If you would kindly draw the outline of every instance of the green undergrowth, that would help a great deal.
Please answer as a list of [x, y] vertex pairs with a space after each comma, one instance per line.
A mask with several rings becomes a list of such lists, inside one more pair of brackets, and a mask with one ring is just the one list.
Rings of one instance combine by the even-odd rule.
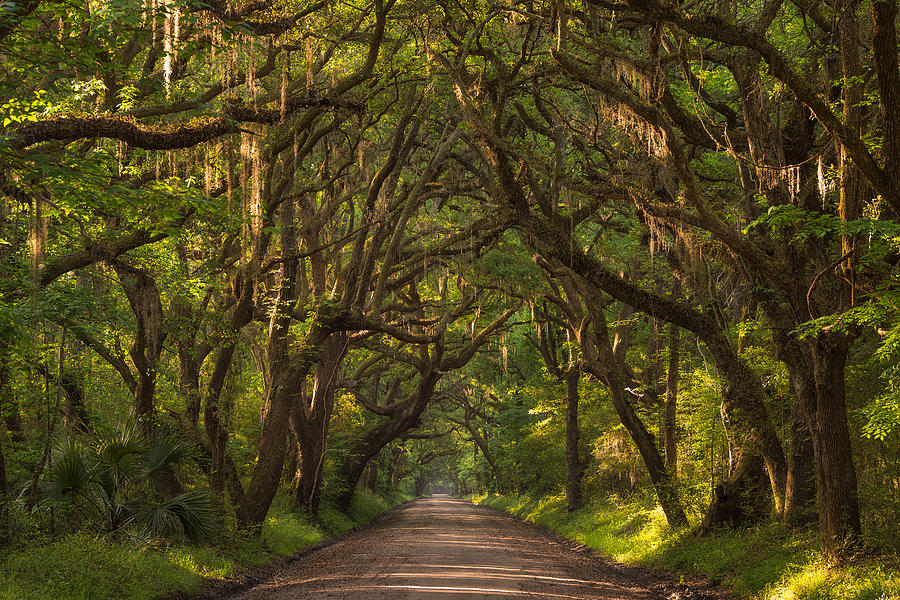
[[319, 521], [323, 529], [330, 534], [335, 535], [349, 530], [372, 521], [376, 517], [393, 506], [412, 498], [406, 497], [387, 498], [375, 495], [367, 491], [358, 491], [353, 497], [348, 512], [343, 512], [334, 507], [326, 505], [319, 510]]
[[801, 532], [775, 524], [735, 531], [721, 531], [700, 539], [686, 531], [673, 532], [667, 527], [662, 510], [645, 500], [619, 504], [610, 500], [596, 501], [573, 513], [566, 511], [564, 495], [536, 498], [525, 496], [491, 496], [475, 497], [477, 503], [500, 509], [557, 531], [568, 538], [590, 547], [620, 562], [664, 569], [678, 573], [703, 576], [732, 590], [736, 596], [761, 600], [900, 600], [900, 557], [870, 556], [856, 557], [847, 566], [829, 568], [822, 561], [815, 532]]
[[189, 592], [198, 589], [205, 578], [230, 578], [250, 568], [265, 564], [278, 556], [290, 555], [335, 534], [370, 521], [393, 505], [407, 499], [399, 497], [387, 499], [367, 492], [358, 492], [346, 514], [326, 506], [321, 509], [319, 523], [314, 523], [307, 517], [288, 511], [286, 501], [276, 502], [271, 509], [260, 537], [248, 538], [225, 532], [207, 545], [146, 546], [130, 541], [84, 534], [71, 534], [45, 544], [33, 544], [0, 552], [0, 600], [151, 600], [179, 591]]

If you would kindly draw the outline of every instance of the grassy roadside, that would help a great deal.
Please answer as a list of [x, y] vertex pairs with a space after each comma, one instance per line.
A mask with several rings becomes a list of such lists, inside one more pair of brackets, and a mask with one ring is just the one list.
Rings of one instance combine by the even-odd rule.
[[668, 531], [662, 511], [641, 502], [620, 505], [607, 501], [595, 502], [573, 513], [566, 512], [563, 495], [540, 498], [492, 495], [473, 498], [477, 503], [501, 509], [530, 521], [543, 525], [618, 561], [703, 576], [729, 587], [739, 597], [763, 600], [900, 600], [900, 557], [859, 557], [846, 567], [828, 569], [820, 559], [815, 532], [799, 533], [774, 524], [746, 530], [718, 533], [699, 540], [685, 532]]
[[154, 547], [83, 534], [68, 535], [50, 543], [0, 552], [0, 600], [150, 600], [177, 591], [189, 592], [198, 589], [205, 578], [230, 578], [247, 569], [267, 563], [277, 556], [289, 555], [329, 537], [365, 523], [408, 498], [388, 499], [365, 492], [357, 492], [347, 513], [323, 506], [318, 524], [288, 511], [283, 502], [274, 504], [264, 525], [261, 539], [248, 539], [226, 533], [206, 546], [178, 545]]

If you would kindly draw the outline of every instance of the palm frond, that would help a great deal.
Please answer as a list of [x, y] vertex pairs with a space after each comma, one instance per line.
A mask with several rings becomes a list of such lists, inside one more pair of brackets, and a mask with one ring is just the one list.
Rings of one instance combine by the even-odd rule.
[[185, 534], [180, 520], [176, 514], [169, 510], [166, 505], [155, 507], [146, 514], [143, 520], [143, 529], [150, 538], [166, 538], [179, 537]]
[[107, 471], [110, 482], [114, 488], [119, 488], [127, 472], [134, 467], [139, 457], [147, 450], [148, 446], [146, 439], [140, 431], [132, 417], [122, 422], [114, 432], [98, 437], [94, 444], [96, 459], [101, 469]]
[[190, 449], [189, 445], [169, 435], [159, 435], [143, 454], [144, 467], [149, 478], [158, 483], [160, 477], [165, 470], [182, 462], [190, 457]]
[[150, 510], [143, 520], [144, 526], [152, 537], [172, 537], [183, 536], [192, 541], [197, 542], [210, 535], [214, 530], [215, 513], [213, 509], [210, 492], [205, 490], [191, 490], [178, 495], [165, 503]]
[[93, 472], [77, 444], [72, 438], [60, 438], [54, 445], [51, 455], [50, 466], [41, 485], [41, 490], [44, 497], [57, 500], [70, 499], [84, 490], [93, 483]]
[[147, 440], [138, 427], [133, 418], [127, 418], [112, 432], [98, 437], [94, 446], [99, 459], [115, 469], [125, 458], [144, 453], [148, 446]]

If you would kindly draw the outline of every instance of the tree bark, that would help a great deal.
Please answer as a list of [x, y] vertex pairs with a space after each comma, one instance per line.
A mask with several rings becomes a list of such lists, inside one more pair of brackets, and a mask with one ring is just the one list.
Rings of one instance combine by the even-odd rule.
[[816, 501], [816, 462], [813, 441], [808, 424], [798, 401], [792, 409], [790, 424], [790, 456], [785, 498], [784, 521], [792, 525], [803, 526], [815, 521], [816, 515], [815, 505]]
[[318, 348], [328, 334], [321, 324], [315, 323], [307, 336], [303, 350], [296, 356], [273, 363], [273, 378], [271, 387], [264, 404], [258, 450], [258, 459], [237, 514], [239, 527], [250, 532], [259, 532], [280, 483], [287, 446], [287, 434], [291, 403], [297, 400], [297, 388], [313, 366]]
[[846, 413], [844, 368], [848, 351], [852, 342], [852, 337], [842, 333], [825, 332], [808, 341], [813, 358], [816, 383], [816, 434], [819, 444], [823, 483], [819, 501], [819, 518], [825, 551], [831, 559], [836, 559], [844, 546], [856, 542], [861, 534], [861, 529], [856, 477]]
[[378, 474], [378, 460], [372, 460], [369, 464], [369, 472], [366, 481], [366, 488], [374, 494], [377, 490]]
[[[157, 367], [167, 333], [164, 327], [164, 316], [162, 304], [156, 282], [146, 271], [117, 260], [114, 266], [129, 302], [136, 321], [136, 332], [129, 353], [138, 375], [134, 391], [133, 408], [139, 427], [148, 440], [154, 439], [156, 435], [155, 418], [155, 398]], [[184, 490], [173, 469], [165, 467], [161, 476], [161, 491], [165, 498], [175, 497]]]
[[157, 373], [156, 369], [166, 335], [163, 325], [163, 311], [159, 293], [155, 282], [151, 276], [144, 271], [116, 260], [114, 266], [130, 304], [136, 323], [135, 337], [129, 352], [138, 375], [133, 402], [134, 413], [143, 432], [149, 438], [154, 437], [154, 398]]
[[295, 505], [313, 515], [317, 513], [319, 505], [324, 459], [330, 422], [334, 405], [334, 385], [339, 373], [341, 363], [346, 353], [347, 336], [343, 334], [332, 334], [323, 344], [317, 358], [314, 374], [313, 388], [310, 395], [302, 394], [291, 410], [291, 424], [300, 444], [300, 472], [293, 493], [293, 498]]
[[[586, 369], [607, 385], [615, 412], [637, 448], [650, 477], [659, 501], [670, 526], [681, 527], [688, 523], [676, 486], [676, 481], [666, 467], [652, 436], [631, 405], [626, 395], [624, 378], [611, 346], [606, 320], [596, 292], [587, 288], [585, 296], [585, 309], [590, 316], [590, 330], [583, 327], [577, 330], [577, 338], [585, 357]], [[577, 290], [570, 279], [563, 282], [570, 305], [575, 305]]]
[[669, 361], [667, 373], [667, 381], [663, 420], [663, 444], [665, 456], [665, 466], [667, 471], [674, 476], [677, 472], [677, 443], [678, 439], [677, 426], [677, 399], [679, 375], [680, 343], [680, 329], [677, 325], [669, 324]]
[[579, 405], [580, 397], [578, 388], [581, 376], [581, 370], [575, 366], [568, 369], [565, 374], [566, 394], [566, 445], [565, 449], [566, 469], [566, 494], [567, 510], [571, 512], [576, 510], [583, 505], [582, 488], [582, 480], [586, 465], [586, 461], [582, 458], [579, 446], [580, 437], [579, 420]]
[[795, 401], [791, 416], [790, 459], [786, 486], [784, 520], [789, 523], [802, 524], [815, 519], [815, 502], [824, 490], [824, 476], [821, 463], [821, 443], [817, 431], [817, 385], [812, 356], [808, 345], [798, 339], [793, 332], [796, 327], [796, 322], [791, 313], [783, 304], [764, 299], [760, 304], [768, 321], [779, 360], [786, 366]]
[[[181, 426], [184, 435], [197, 449], [201, 454], [201, 460], [205, 461], [205, 465], [201, 466], [210, 478], [212, 488], [214, 461], [212, 445], [208, 438], [202, 434], [196, 422], [192, 421], [189, 416], [182, 413], [176, 413], [171, 416], [176, 418]], [[237, 469], [231, 457], [225, 453], [223, 466], [225, 486], [233, 504], [239, 506], [243, 498], [244, 492]]]
[[[8, 485], [5, 459], [2, 446], [3, 437], [3, 432], [0, 430], [0, 548], [8, 546], [10, 539], [10, 530], [8, 506]], [[0, 342], [0, 399], [7, 398], [9, 378], [5, 348], [3, 346], [4, 342]], [[2, 400], [0, 400], [0, 411], [3, 409]]]
[[872, 3], [873, 23], [872, 39], [873, 45], [873, 60], [878, 77], [883, 124], [883, 133], [882, 154], [884, 155], [885, 169], [888, 173], [900, 173], [900, 71], [898, 67], [896, 23], [897, 15], [897, 0], [878, 0]]
[[699, 529], [700, 535], [705, 535], [715, 529], [722, 527], [737, 528], [761, 521], [771, 510], [771, 497], [761, 459], [756, 455], [744, 452], [738, 460], [733, 472], [728, 478], [715, 487], [711, 501]]
[[2, 446], [2, 436], [0, 436], [0, 548], [8, 546], [10, 539], [10, 530], [8, 506], [8, 486], [5, 459]]
[[63, 409], [63, 418], [66, 429], [78, 431], [83, 434], [90, 434], [92, 431], [90, 423], [90, 419], [85, 407], [82, 386], [75, 373], [69, 370], [62, 370], [60, 385], [63, 391], [65, 401]]
[[267, 391], [263, 409], [257, 462], [237, 513], [238, 527], [253, 532], [259, 531], [280, 483], [286, 455], [291, 404], [299, 400], [299, 390], [318, 358], [324, 343], [332, 333], [336, 313], [332, 314], [333, 307], [321, 305], [297, 350], [290, 349], [290, 327], [293, 309], [297, 299], [297, 283], [299, 262], [295, 255], [297, 244], [293, 201], [281, 203], [281, 235], [282, 269], [279, 292], [270, 322], [267, 355], [271, 382]]
[[[297, 350], [292, 350], [290, 354], [276, 347], [270, 348], [273, 359], [270, 363], [272, 379], [264, 404], [258, 450], [258, 459], [251, 479], [237, 512], [238, 526], [242, 529], [253, 532], [259, 531], [280, 483], [287, 449], [288, 431], [292, 403], [299, 401], [299, 389], [312, 369], [325, 342], [332, 333], [352, 327], [348, 315], [341, 310], [325, 305], [320, 308]], [[275, 315], [286, 323], [290, 319], [289, 312]], [[287, 328], [275, 324], [269, 330], [286, 332]], [[282, 289], [289, 289], [290, 285], [282, 285]], [[276, 344], [283, 344], [283, 339]]]

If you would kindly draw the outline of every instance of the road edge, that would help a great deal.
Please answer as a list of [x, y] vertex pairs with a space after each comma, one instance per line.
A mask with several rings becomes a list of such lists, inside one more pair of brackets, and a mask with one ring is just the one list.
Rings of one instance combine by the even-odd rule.
[[689, 574], [638, 565], [631, 565], [617, 561], [588, 546], [579, 543], [563, 535], [553, 528], [527, 520], [518, 515], [503, 509], [477, 503], [465, 498], [458, 498], [481, 508], [518, 520], [540, 533], [545, 537], [573, 551], [586, 556], [603, 568], [620, 574], [631, 579], [637, 579], [647, 583], [646, 588], [660, 598], [667, 600], [735, 600], [739, 597], [731, 590], [724, 586], [712, 583], [707, 579], [695, 574]]
[[318, 551], [324, 549], [344, 540], [351, 536], [379, 525], [417, 498], [394, 506], [377, 516], [371, 521], [310, 545], [288, 556], [280, 556], [263, 565], [253, 567], [233, 578], [209, 578], [202, 581], [200, 589], [191, 592], [177, 591], [156, 597], [155, 600], [226, 600], [244, 592], [253, 587], [270, 580], [280, 571]]

